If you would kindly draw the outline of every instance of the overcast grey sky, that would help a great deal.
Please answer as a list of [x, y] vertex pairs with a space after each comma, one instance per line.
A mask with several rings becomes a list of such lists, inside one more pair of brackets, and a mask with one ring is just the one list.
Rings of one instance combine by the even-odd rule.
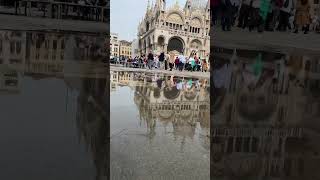
[[[130, 41], [136, 38], [137, 36], [137, 28], [140, 21], [144, 15], [146, 10], [148, 0], [111, 0], [110, 9], [110, 14], [111, 20], [110, 24], [111, 32], [120, 34], [119, 35], [119, 39], [129, 40]], [[177, 0], [167, 0], [167, 7], [171, 6], [175, 4]], [[178, 0], [179, 4], [183, 7], [186, 1], [187, 0]], [[152, 0], [150, 0], [150, 4], [152, 4]]]

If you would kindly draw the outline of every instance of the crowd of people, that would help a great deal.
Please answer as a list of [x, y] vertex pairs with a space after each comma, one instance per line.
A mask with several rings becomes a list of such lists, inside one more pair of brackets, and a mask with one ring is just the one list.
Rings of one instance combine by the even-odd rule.
[[320, 32], [320, 18], [316, 15], [310, 15], [310, 5], [308, 0], [211, 0], [212, 20], [213, 26], [220, 24], [223, 31], [231, 31], [233, 26], [244, 29], [248, 28], [250, 31], [257, 30], [258, 32], [269, 31], [286, 31], [290, 30], [295, 33], [302, 31], [306, 34], [310, 31]]
[[200, 71], [205, 72], [209, 71], [209, 65], [208, 58], [204, 59], [203, 59], [195, 54], [189, 56], [185, 56], [181, 54], [178, 55], [172, 52], [171, 52], [167, 54], [163, 52], [159, 54], [155, 54], [151, 51], [146, 55], [138, 56], [134, 58], [130, 58], [123, 62], [123, 65], [128, 66], [139, 68], [158, 69], [162, 69], [170, 71], [176, 70], [179, 71]]

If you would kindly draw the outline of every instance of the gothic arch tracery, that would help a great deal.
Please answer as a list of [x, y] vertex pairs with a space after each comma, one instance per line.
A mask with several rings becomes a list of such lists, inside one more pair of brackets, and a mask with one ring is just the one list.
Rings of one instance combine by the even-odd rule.
[[168, 22], [180, 24], [184, 24], [184, 20], [183, 15], [179, 12], [175, 11], [170, 13], [169, 14], [166, 19], [167, 21]]

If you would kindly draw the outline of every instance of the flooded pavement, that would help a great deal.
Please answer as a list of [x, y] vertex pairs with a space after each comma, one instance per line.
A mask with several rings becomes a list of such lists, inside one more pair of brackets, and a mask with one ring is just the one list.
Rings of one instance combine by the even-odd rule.
[[212, 92], [214, 96], [211, 106], [212, 119], [211, 130], [212, 141], [211, 146], [211, 179], [231, 180], [238, 179], [255, 180], [259, 179], [268, 180], [274, 179], [281, 180], [320, 179], [319, 167], [320, 157], [319, 153], [320, 149], [318, 141], [320, 133], [319, 121], [320, 117], [320, 54], [301, 54], [301, 51], [285, 53], [274, 51], [242, 49], [232, 49], [224, 47], [214, 47], [214, 71], [211, 75]]
[[116, 180], [136, 179], [143, 180], [157, 179], [176, 180], [210, 179], [210, 167], [209, 163], [210, 159], [209, 116], [209, 83], [208, 79], [197, 79], [178, 77], [160, 74], [143, 73], [135, 72], [121, 72], [113, 71], [111, 74], [111, 91], [110, 96], [111, 124], [111, 139], [110, 146], [111, 168], [111, 179]]
[[27, 179], [66, 180], [77, 179], [81, 180], [96, 179], [109, 179], [109, 77], [107, 68], [97, 68], [104, 56], [102, 49], [104, 45], [104, 38], [93, 34], [75, 33], [70, 34], [58, 32], [22, 31], [0, 31], [0, 113], [1, 117], [0, 132], [0, 179], [10, 179], [14, 180]]

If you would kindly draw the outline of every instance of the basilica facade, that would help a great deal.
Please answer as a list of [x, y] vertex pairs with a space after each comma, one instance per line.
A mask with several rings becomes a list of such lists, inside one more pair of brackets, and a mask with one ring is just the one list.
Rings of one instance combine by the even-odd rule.
[[210, 31], [210, 8], [209, 1], [205, 0], [187, 0], [185, 6], [182, 7], [177, 3], [171, 7], [167, 8], [165, 0], [156, 0], [155, 4], [148, 5], [145, 16], [139, 25], [138, 29], [139, 51], [141, 55], [149, 53], [151, 51], [157, 54], [161, 52], [174, 52], [177, 54], [182, 54], [186, 56], [189, 56], [194, 54], [203, 59], [209, 56], [210, 44], [209, 29]]

